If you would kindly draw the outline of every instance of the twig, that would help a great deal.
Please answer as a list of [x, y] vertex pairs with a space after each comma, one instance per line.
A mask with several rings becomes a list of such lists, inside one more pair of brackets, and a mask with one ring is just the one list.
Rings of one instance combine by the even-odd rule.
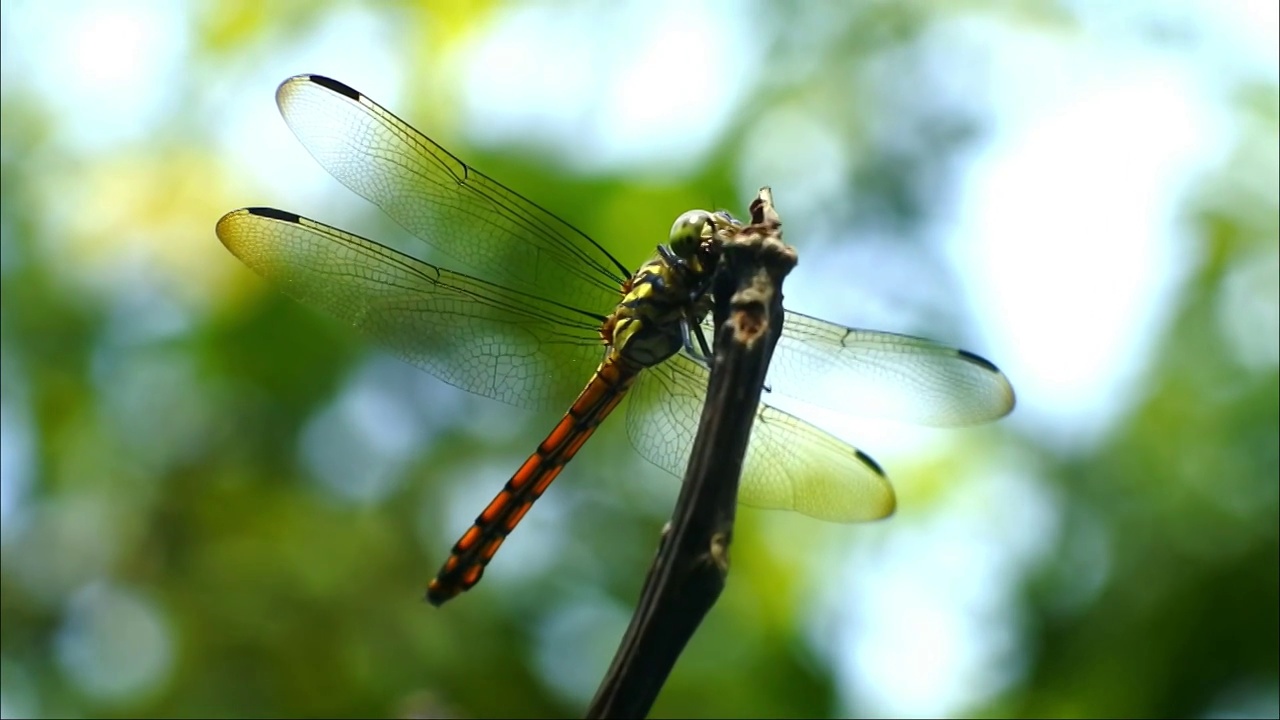
[[642, 591], [640, 602], [611, 666], [587, 712], [587, 718], [642, 718], [647, 714], [680, 653], [723, 589], [727, 576], [740, 473], [770, 357], [782, 329], [781, 281], [796, 263], [795, 253], [781, 242], [780, 220], [773, 207], [770, 188], [762, 188], [751, 206], [751, 224], [723, 237], [721, 267], [713, 283], [715, 338], [708, 394], [679, 498]]

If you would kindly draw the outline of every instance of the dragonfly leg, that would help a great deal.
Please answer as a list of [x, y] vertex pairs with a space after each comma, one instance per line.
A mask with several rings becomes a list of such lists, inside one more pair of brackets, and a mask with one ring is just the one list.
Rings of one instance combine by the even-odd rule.
[[[683, 346], [687, 355], [692, 359], [710, 369], [711, 359], [711, 353], [700, 322], [696, 322], [690, 317], [685, 317], [681, 323], [681, 333]], [[762, 387], [763, 392], [768, 393], [772, 392], [770, 384], [766, 383]], [[693, 343], [696, 336], [697, 346]]]
[[[687, 317], [682, 320], [680, 327], [683, 346], [689, 356], [705, 366], [710, 367], [711, 352], [700, 323], [696, 322], [692, 317]], [[696, 337], [697, 344], [693, 343]]]
[[[690, 295], [686, 313], [680, 324], [682, 344], [687, 353], [693, 358], [703, 364], [709, 366], [711, 354], [710, 348], [703, 333], [695, 311], [706, 292], [705, 287], [697, 287]], [[659, 254], [669, 266], [684, 272], [689, 272], [688, 262], [668, 246], [660, 245], [657, 249]], [[697, 346], [692, 342], [695, 336], [697, 341]]]
[[684, 262], [668, 245], [657, 245], [657, 252], [668, 265], [672, 267], [683, 267]]

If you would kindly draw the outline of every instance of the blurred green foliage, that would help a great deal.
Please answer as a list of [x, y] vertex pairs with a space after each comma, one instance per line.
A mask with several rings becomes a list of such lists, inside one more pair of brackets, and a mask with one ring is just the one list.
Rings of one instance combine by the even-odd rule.
[[[620, 422], [601, 431], [495, 561], [479, 588], [437, 611], [416, 600], [457, 533], [550, 427], [552, 415], [519, 415], [452, 392], [430, 377], [385, 361], [347, 330], [292, 303], [233, 261], [212, 235], [220, 213], [245, 204], [274, 204], [327, 220], [326, 213], [242, 189], [239, 168], [220, 157], [204, 107], [231, 113], [272, 100], [229, 93], [224, 81], [265, 55], [291, 48], [344, 3], [269, 5], [240, 2], [193, 11], [189, 83], [157, 138], [89, 151], [61, 139], [59, 111], [33, 88], [6, 74], [2, 111], [3, 286], [0, 290], [6, 491], [0, 583], [0, 702], [12, 716], [255, 716], [550, 717], [580, 714], [625, 627], [668, 507], [638, 486], [660, 474], [629, 451]], [[1280, 546], [1277, 493], [1280, 388], [1275, 361], [1245, 364], [1223, 342], [1223, 301], [1244, 266], [1273, 261], [1279, 236], [1274, 188], [1278, 90], [1263, 84], [1240, 89], [1233, 107], [1244, 133], [1225, 161], [1197, 183], [1181, 210], [1200, 258], [1142, 375], [1142, 399], [1097, 446], [1067, 451], [1032, 434], [998, 430], [966, 448], [1034, 458], [1063, 518], [1048, 552], [1017, 582], [1015, 681], [963, 713], [979, 716], [1205, 716], [1277, 697]], [[664, 182], [612, 173], [585, 178], [535, 157], [457, 148], [458, 154], [606, 241], [623, 259], [640, 259], [678, 213], [713, 198], [736, 209], [733, 156], [747, 136], [755, 108], [788, 103], [838, 120], [850, 147], [865, 142], [881, 88], [849, 87], [852, 67], [911, 47], [935, 23], [952, 14], [988, 17], [1029, 32], [1084, 33], [1055, 3], [960, 2], [757, 5], [761, 23], [826, 24], [822, 44], [781, 31], [769, 51], [770, 66], [799, 68], [785, 84], [764, 77], [697, 174]], [[825, 579], [815, 545], [858, 542], [860, 535], [745, 511], [738, 532], [728, 590], [672, 675], [654, 716], [797, 717], [847, 713], [831, 661], [811, 643], [806, 593]], [[361, 432], [355, 421], [329, 422], [353, 382], [375, 398], [399, 386], [412, 401], [411, 454], [385, 469], [390, 490], [363, 501], [316, 481], [315, 444]], [[880, 155], [847, 188], [852, 206], [909, 235], [930, 203], [919, 190], [975, 132], [965, 117], [950, 117], [914, 156]], [[501, 5], [441, 3], [426, 11], [400, 4], [378, 7], [403, 19], [405, 68], [430, 68], [484, 27]], [[405, 102], [394, 110], [419, 127], [452, 111], [431, 93], [440, 81], [407, 69]], [[1274, 298], [1277, 268], [1267, 267], [1259, 301]], [[335, 451], [360, 452], [359, 437]]]

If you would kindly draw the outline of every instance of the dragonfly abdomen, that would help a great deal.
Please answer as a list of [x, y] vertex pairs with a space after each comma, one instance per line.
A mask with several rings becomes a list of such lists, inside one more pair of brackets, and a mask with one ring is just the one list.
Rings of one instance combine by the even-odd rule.
[[428, 587], [427, 600], [437, 606], [475, 585], [482, 578], [485, 567], [511, 532], [606, 417], [619, 403], [638, 375], [641, 367], [618, 356], [613, 356], [602, 364], [566, 414], [532, 455], [527, 459], [454, 546], [449, 557]]

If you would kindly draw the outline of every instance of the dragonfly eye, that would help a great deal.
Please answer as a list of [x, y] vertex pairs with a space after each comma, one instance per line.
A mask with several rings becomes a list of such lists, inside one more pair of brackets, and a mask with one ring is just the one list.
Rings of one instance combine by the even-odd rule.
[[693, 257], [704, 239], [704, 232], [714, 229], [715, 222], [712, 214], [704, 210], [690, 210], [679, 216], [674, 222], [669, 235], [668, 243], [671, 249], [678, 257], [685, 258]]

